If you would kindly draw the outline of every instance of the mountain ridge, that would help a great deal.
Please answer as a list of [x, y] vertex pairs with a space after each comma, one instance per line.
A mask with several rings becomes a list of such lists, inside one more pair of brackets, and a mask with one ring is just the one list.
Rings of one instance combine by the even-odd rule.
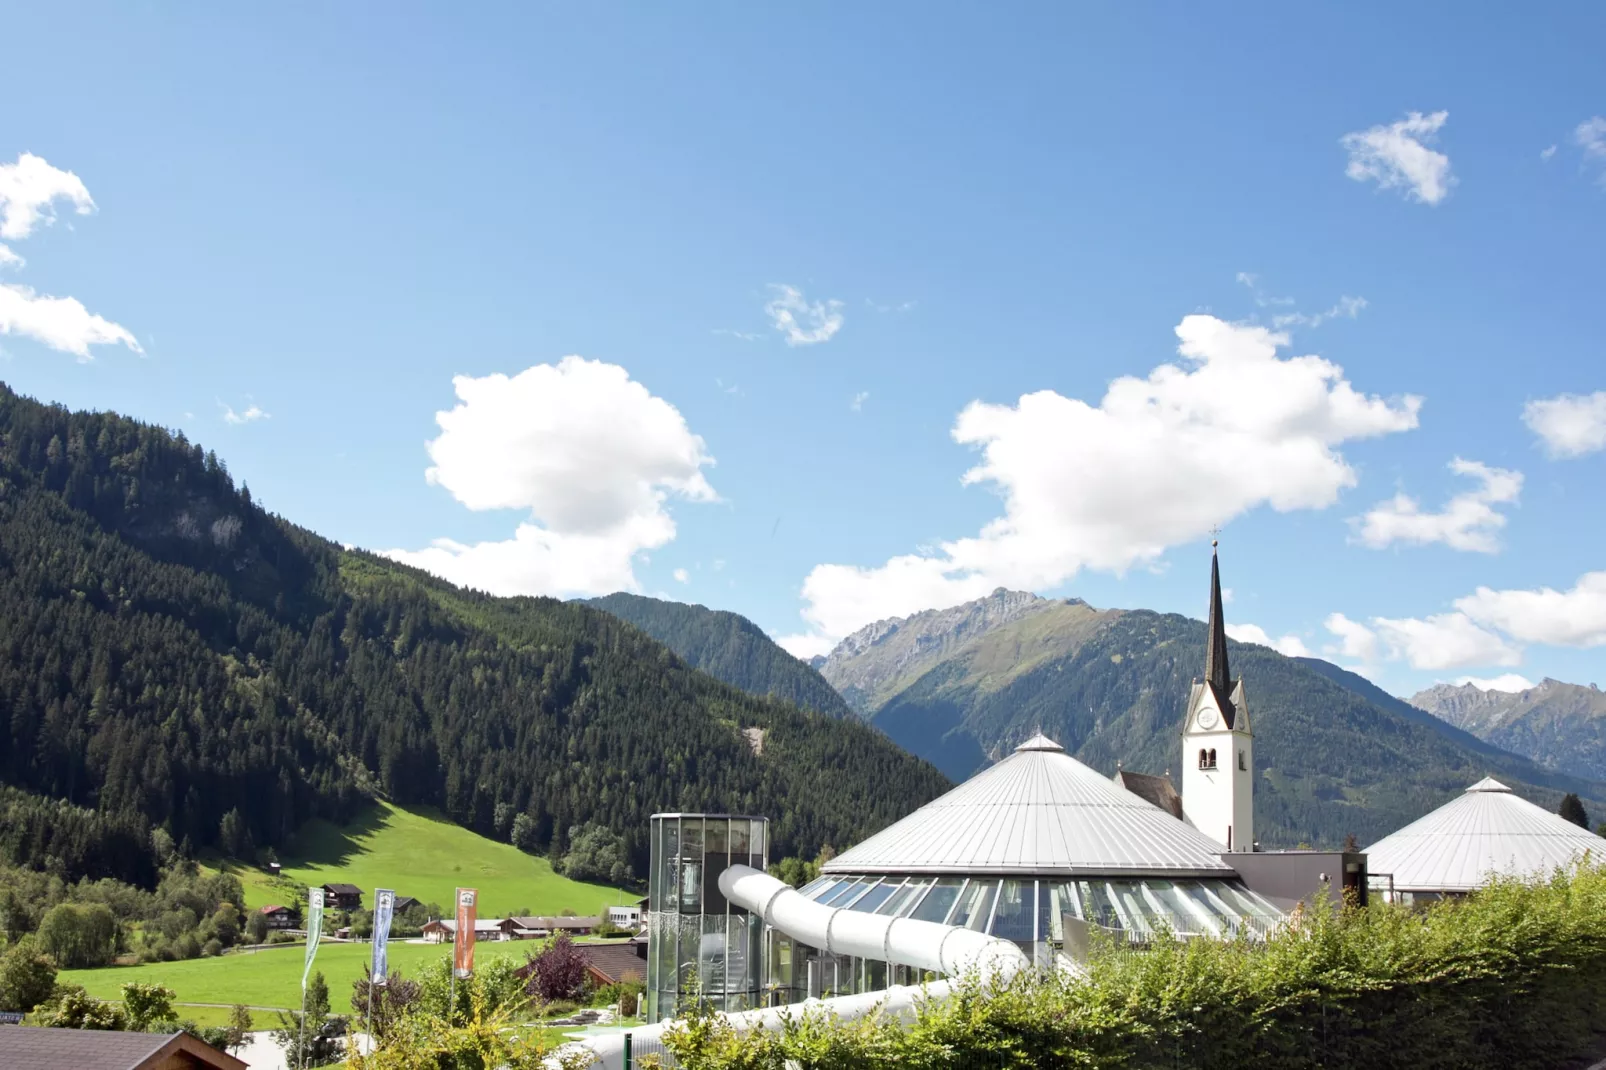
[[[1205, 665], [1205, 624], [1189, 618], [1143, 610], [1097, 610], [1083, 603], [1043, 600], [1047, 604], [947, 643], [927, 635], [927, 646], [941, 651], [868, 713], [869, 721], [911, 751], [928, 758], [953, 779], [962, 779], [1041, 728], [1080, 759], [1112, 775], [1117, 766], [1155, 773], [1179, 768], [1181, 722], [1189, 686]], [[1232, 666], [1244, 678], [1257, 738], [1257, 829], [1268, 846], [1309, 842], [1336, 845], [1348, 833], [1374, 839], [1404, 825], [1492, 772], [1550, 808], [1569, 790], [1595, 801], [1606, 797], [1606, 782], [1557, 773], [1474, 737], [1376, 689], [1369, 681], [1315, 659], [1290, 659], [1264, 646], [1229, 641]], [[840, 647], [825, 675], [842, 677], [852, 664]], [[881, 635], [895, 635], [897, 622], [881, 623]], [[949, 618], [966, 620], [965, 607], [955, 607]]]
[[1474, 684], [1437, 684], [1410, 697], [1410, 704], [1495, 746], [1529, 757], [1548, 767], [1586, 777], [1606, 778], [1606, 694], [1595, 685], [1572, 684], [1547, 677], [1533, 687], [1514, 692], [1481, 688]]
[[769, 695], [832, 717], [855, 717], [855, 712], [815, 668], [784, 650], [751, 620], [736, 613], [698, 605], [621, 592], [581, 601], [626, 621], [672, 649], [691, 666], [753, 695]]

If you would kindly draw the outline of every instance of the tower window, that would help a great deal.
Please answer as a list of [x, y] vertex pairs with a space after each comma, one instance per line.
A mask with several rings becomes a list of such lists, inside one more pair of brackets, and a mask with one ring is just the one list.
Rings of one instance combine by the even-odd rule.
[[1201, 749], [1199, 753], [1199, 768], [1204, 769], [1213, 769], [1217, 768], [1217, 762], [1216, 751], [1213, 749]]
[[1238, 753], [1238, 769], [1241, 771], [1247, 771], [1246, 760], [1246, 753], [1241, 749]]

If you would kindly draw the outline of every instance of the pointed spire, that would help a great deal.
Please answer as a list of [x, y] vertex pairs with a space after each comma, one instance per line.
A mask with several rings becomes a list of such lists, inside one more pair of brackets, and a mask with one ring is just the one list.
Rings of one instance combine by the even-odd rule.
[[1210, 603], [1208, 620], [1207, 653], [1204, 677], [1206, 682], [1214, 687], [1220, 697], [1225, 698], [1230, 695], [1231, 685], [1217, 553], [1216, 540], [1212, 540], [1212, 557]]

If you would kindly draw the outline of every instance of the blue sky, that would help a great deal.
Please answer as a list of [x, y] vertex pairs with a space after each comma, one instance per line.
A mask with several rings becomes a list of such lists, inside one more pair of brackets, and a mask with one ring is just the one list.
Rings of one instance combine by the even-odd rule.
[[575, 595], [626, 587], [739, 611], [806, 652], [873, 618], [964, 599], [998, 584], [1202, 616], [1210, 528], [1220, 526], [1230, 620], [1356, 668], [1398, 692], [1465, 676], [1599, 680], [1606, 643], [1606, 347], [1599, 312], [1606, 230], [1606, 12], [1579, 3], [1534, 19], [1449, 5], [1106, 9], [887, 4], [611, 8], [280, 7], [270, 14], [143, 5], [36, 5], [8, 15], [10, 106], [0, 110], [0, 242], [19, 263], [0, 264], [0, 375], [25, 394], [157, 421], [215, 448], [267, 506], [343, 542], [391, 552], [482, 588]]

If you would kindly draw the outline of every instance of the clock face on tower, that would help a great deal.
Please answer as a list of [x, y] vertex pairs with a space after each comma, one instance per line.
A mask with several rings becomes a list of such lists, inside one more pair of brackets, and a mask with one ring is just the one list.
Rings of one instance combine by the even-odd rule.
[[1197, 719], [1198, 723], [1201, 728], [1208, 729], [1214, 728], [1218, 719], [1217, 713], [1213, 708], [1207, 707], [1199, 713]]

